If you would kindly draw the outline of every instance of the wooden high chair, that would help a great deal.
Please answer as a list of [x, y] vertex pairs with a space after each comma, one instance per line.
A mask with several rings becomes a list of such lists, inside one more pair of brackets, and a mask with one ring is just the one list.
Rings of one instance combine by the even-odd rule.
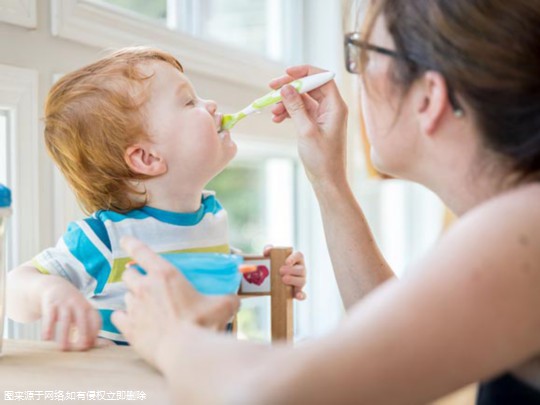
[[[271, 335], [272, 341], [281, 340], [293, 342], [293, 288], [284, 284], [279, 273], [280, 267], [284, 264], [286, 259], [292, 252], [292, 248], [288, 247], [275, 247], [271, 249], [269, 258], [262, 256], [244, 255], [244, 264], [255, 266], [256, 270], [251, 272], [244, 273], [238, 295], [243, 299], [251, 297], [270, 296], [271, 306]], [[235, 316], [233, 323], [233, 333], [237, 333], [237, 320]]]

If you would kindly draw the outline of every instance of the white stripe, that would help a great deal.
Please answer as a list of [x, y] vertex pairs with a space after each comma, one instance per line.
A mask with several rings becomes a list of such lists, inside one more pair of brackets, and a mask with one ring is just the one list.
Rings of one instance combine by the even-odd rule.
[[105, 258], [112, 268], [112, 253], [95, 233], [91, 227], [84, 221], [77, 221], [77, 224], [92, 243], [101, 253]]
[[35, 260], [52, 274], [57, 275], [63, 278], [69, 277], [69, 281], [87, 297], [93, 295], [97, 282], [86, 270], [84, 266], [70, 251], [66, 245], [62, 237], [55, 247], [47, 249], [36, 256]]
[[107, 283], [104, 288], [101, 294], [95, 296], [90, 299], [90, 301], [94, 307], [98, 309], [123, 310], [125, 309], [125, 302], [124, 298], [127, 291], [127, 287], [123, 281], [113, 283]]
[[152, 217], [148, 217], [144, 219], [127, 219], [120, 222], [114, 222], [109, 220], [105, 221], [105, 225], [110, 236], [113, 259], [121, 258], [127, 256], [122, 250], [119, 245], [119, 240], [126, 235], [132, 235], [151, 247], [154, 251], [161, 252], [194, 248], [209, 247], [228, 243], [227, 213], [223, 210], [214, 215], [212, 214], [206, 214], [198, 224], [187, 226], [175, 225], [162, 222]]
[[99, 337], [102, 337], [107, 339], [112, 340], [123, 342], [128, 342], [126, 338], [123, 337], [123, 335], [116, 333], [100, 330], [98, 334]]

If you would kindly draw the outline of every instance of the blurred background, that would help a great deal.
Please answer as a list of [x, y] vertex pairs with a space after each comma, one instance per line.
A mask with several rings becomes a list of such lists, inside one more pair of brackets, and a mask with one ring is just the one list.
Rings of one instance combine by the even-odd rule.
[[[438, 237], [444, 225], [445, 209], [435, 196], [421, 187], [397, 180], [383, 180], [369, 167], [359, 111], [356, 77], [344, 72], [342, 38], [354, 17], [343, 0], [0, 0], [0, 180], [13, 190], [14, 210], [8, 237], [7, 268], [11, 268], [31, 258], [40, 250], [56, 243], [68, 222], [83, 215], [65, 182], [46, 154], [42, 137], [42, 111], [45, 97], [52, 83], [65, 73], [94, 61], [109, 50], [132, 45], [151, 45], [170, 51], [179, 59], [200, 97], [216, 100], [221, 112], [235, 112], [266, 92], [269, 80], [282, 74], [287, 65], [309, 63], [335, 72], [337, 82], [349, 106], [349, 177], [383, 251], [398, 275], [403, 275], [409, 264], [428, 249]], [[297, 156], [295, 135], [291, 123], [273, 124], [267, 112], [242, 121], [233, 131], [240, 152], [232, 164], [209, 184], [229, 213], [232, 245], [250, 253], [261, 253], [265, 244], [291, 245], [305, 254], [308, 270], [307, 301], [295, 303], [295, 334], [298, 341], [321, 335], [333, 328], [343, 315], [343, 309], [332, 271], [317, 205]], [[239, 319], [241, 337], [264, 341], [269, 339], [269, 302], [259, 298], [245, 300]], [[39, 338], [39, 325], [22, 325], [8, 321], [6, 332], [10, 338]]]

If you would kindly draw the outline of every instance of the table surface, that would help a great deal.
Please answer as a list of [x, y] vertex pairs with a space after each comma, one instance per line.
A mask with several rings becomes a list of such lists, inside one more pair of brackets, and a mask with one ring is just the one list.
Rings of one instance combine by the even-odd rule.
[[[54, 342], [15, 340], [4, 340], [0, 362], [0, 403], [8, 403], [12, 397], [19, 396], [18, 402], [26, 396], [25, 402], [31, 403], [37, 400], [41, 402], [57, 403], [59, 395], [64, 395], [68, 402], [77, 403], [81, 400], [99, 399], [111, 401], [116, 404], [120, 403], [161, 405], [170, 403], [164, 378], [154, 369], [142, 360], [129, 346], [111, 346], [95, 348], [85, 352], [62, 352]], [[52, 395], [56, 395], [54, 402], [49, 400]], [[78, 399], [73, 398], [78, 394]]]

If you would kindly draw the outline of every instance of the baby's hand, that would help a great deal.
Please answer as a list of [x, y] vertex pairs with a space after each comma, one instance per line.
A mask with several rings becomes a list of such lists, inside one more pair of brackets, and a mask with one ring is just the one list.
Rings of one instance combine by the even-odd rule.
[[62, 350], [86, 350], [92, 347], [96, 344], [96, 339], [101, 326], [101, 318], [99, 314], [86, 299], [81, 292], [71, 284], [65, 280], [60, 278], [50, 279], [51, 283], [43, 291], [41, 299], [42, 325], [42, 336], [44, 340], [57, 340]]
[[[306, 294], [302, 290], [306, 283], [306, 271], [304, 257], [301, 252], [296, 251], [287, 257], [284, 265], [280, 269], [280, 273], [284, 284], [291, 286], [295, 289], [293, 295], [297, 300], [306, 300]], [[271, 248], [272, 248], [271, 244], [264, 247], [264, 256], [268, 256]]]

